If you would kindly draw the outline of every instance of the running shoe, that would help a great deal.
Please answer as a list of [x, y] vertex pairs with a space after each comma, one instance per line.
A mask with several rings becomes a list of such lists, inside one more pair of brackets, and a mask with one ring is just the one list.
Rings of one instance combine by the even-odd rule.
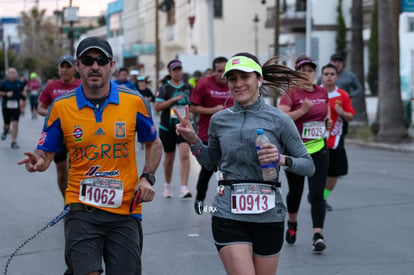
[[203, 213], [204, 205], [204, 201], [201, 201], [196, 199], [194, 205], [195, 212], [199, 215], [202, 215]]
[[192, 196], [191, 192], [188, 190], [187, 186], [181, 186], [180, 197], [181, 198], [191, 198]]
[[16, 142], [12, 142], [11, 144], [11, 148], [15, 149], [19, 149], [20, 147]]
[[327, 203], [329, 202], [326, 201], [326, 210], [329, 211], [333, 211], [333, 209], [331, 205]]
[[1, 135], [1, 139], [3, 142], [6, 138], [6, 133], [3, 132]]
[[313, 242], [312, 247], [313, 245], [313, 251], [319, 253], [323, 252], [326, 248], [326, 243], [325, 245], [324, 237], [319, 233], [315, 233], [313, 238]]
[[297, 223], [298, 222], [293, 223], [288, 221], [288, 228], [286, 232], [285, 237], [286, 242], [290, 244], [294, 244], [296, 241]]
[[173, 196], [172, 193], [172, 189], [171, 184], [169, 184], [165, 183], [164, 186], [163, 197], [167, 198], [171, 198]]

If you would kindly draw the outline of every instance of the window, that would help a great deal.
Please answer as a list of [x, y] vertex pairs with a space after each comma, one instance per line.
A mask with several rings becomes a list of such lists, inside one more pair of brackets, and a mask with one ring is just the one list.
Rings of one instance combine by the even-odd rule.
[[214, 17], [217, 18], [222, 18], [223, 16], [223, 5], [222, 0], [214, 0]]
[[407, 19], [408, 25], [408, 30], [406, 31], [410, 32], [414, 32], [414, 17], [408, 17], [408, 21]]

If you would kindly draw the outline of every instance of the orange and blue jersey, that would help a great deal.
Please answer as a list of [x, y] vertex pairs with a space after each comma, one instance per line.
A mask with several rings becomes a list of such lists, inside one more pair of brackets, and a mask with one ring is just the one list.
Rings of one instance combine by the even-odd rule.
[[[65, 196], [65, 204], [80, 202], [109, 212], [125, 215], [129, 214], [129, 208], [138, 179], [135, 151], [135, 132], [139, 142], [151, 142], [157, 138], [157, 132], [155, 128], [150, 109], [141, 95], [137, 92], [111, 82], [110, 94], [102, 106], [95, 106], [87, 100], [84, 94], [82, 85], [75, 90], [56, 99], [49, 110], [37, 148], [49, 152], [59, 152], [64, 144], [67, 148], [70, 160], [69, 178]], [[141, 214], [141, 206], [138, 206], [132, 214]]]

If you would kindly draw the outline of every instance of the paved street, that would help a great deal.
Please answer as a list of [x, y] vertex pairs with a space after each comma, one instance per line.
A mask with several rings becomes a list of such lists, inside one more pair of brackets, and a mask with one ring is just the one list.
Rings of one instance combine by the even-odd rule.
[[[348, 155], [350, 163], [350, 175], [339, 180], [337, 187], [328, 199], [335, 211], [327, 213], [325, 235], [328, 247], [324, 254], [316, 255], [311, 252], [312, 231], [309, 206], [304, 195], [299, 216], [298, 240], [294, 246], [284, 245], [280, 260], [278, 274], [289, 275], [293, 274], [318, 275], [324, 274], [385, 275], [393, 274], [404, 275], [414, 274], [414, 221], [413, 217], [414, 209], [414, 153], [401, 152], [382, 149], [373, 149], [367, 146], [348, 144]], [[178, 162], [174, 168], [175, 197], [171, 199], [162, 199], [163, 170], [161, 164], [157, 173], [156, 196], [154, 202], [144, 205], [144, 233], [143, 274], [148, 275], [178, 274], [183, 275], [218, 275], [225, 274], [212, 240], [209, 213], [199, 216], [194, 213], [192, 200], [179, 200]], [[16, 248], [57, 215], [62, 209], [63, 203], [56, 184], [56, 176], [54, 164], [46, 173], [29, 174], [15, 163], [23, 157], [23, 151], [32, 151], [38, 138], [42, 123], [41, 119], [32, 121], [27, 114], [22, 120], [18, 141], [21, 147], [18, 151], [10, 148], [10, 136], [6, 141], [0, 142], [0, 173], [1, 177], [0, 208], [0, 268], [2, 273], [10, 255]], [[8, 269], [8, 274], [62, 274], [65, 269], [63, 254], [64, 247], [63, 236], [63, 222], [49, 228], [29, 243], [15, 256]], [[192, 157], [192, 169], [190, 177], [190, 188], [194, 193], [199, 167]], [[212, 178], [206, 203], [210, 203], [214, 195], [216, 181]], [[138, 155], [139, 167], [142, 167], [142, 155]], [[286, 180], [282, 185], [286, 194]]]

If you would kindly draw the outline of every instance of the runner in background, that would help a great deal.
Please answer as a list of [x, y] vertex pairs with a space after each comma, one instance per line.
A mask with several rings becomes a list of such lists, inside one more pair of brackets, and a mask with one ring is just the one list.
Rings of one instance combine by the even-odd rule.
[[[58, 59], [57, 68], [60, 79], [55, 80], [48, 83], [42, 92], [38, 100], [39, 101], [37, 109], [39, 115], [46, 116], [49, 108], [56, 98], [73, 90], [81, 84], [80, 80], [75, 78], [75, 70], [73, 57], [69, 55], [63, 55]], [[56, 165], [57, 173], [57, 184], [64, 199], [65, 196], [65, 191], [67, 187], [68, 175], [68, 171], [67, 150], [64, 145], [59, 152], [54, 155], [54, 161]]]
[[[331, 118], [333, 121], [333, 126], [329, 132], [329, 136], [327, 140], [327, 144], [329, 149], [329, 164], [328, 175], [324, 192], [324, 197], [325, 201], [333, 190], [337, 182], [339, 176], [345, 176], [348, 172], [348, 163], [344, 143], [343, 125], [344, 121], [351, 122], [355, 114], [355, 112], [352, 106], [350, 97], [346, 92], [336, 86], [336, 82], [338, 75], [336, 67], [331, 64], [327, 64], [321, 70], [322, 74], [321, 79], [323, 87], [328, 91]], [[326, 202], [326, 208], [328, 211], [332, 211], [332, 206]]]
[[29, 96], [31, 114], [33, 119], [37, 118], [37, 109], [39, 93], [41, 92], [41, 83], [36, 73], [32, 72], [30, 75], [30, 79], [27, 83], [25, 87], [25, 94]]
[[166, 83], [160, 87], [156, 97], [155, 108], [157, 112], [162, 111], [159, 128], [159, 135], [163, 145], [164, 153], [164, 170], [165, 180], [163, 196], [170, 199], [173, 196], [171, 182], [176, 148], [178, 144], [180, 164], [180, 198], [190, 198], [192, 195], [188, 188], [188, 181], [190, 168], [189, 151], [189, 145], [182, 137], [177, 135], [175, 130], [175, 126], [179, 121], [173, 110], [174, 107], [185, 113], [185, 106], [190, 104], [190, 95], [192, 90], [192, 86], [183, 81], [183, 71], [181, 61], [177, 60], [171, 60], [167, 66], [170, 76], [168, 81], [166, 76]]
[[[311, 205], [311, 213], [313, 228], [313, 240], [312, 244], [314, 252], [322, 252], [326, 247], [323, 235], [322, 236], [326, 212], [325, 201], [323, 196], [328, 170], [329, 154], [324, 135], [326, 129], [329, 130], [332, 124], [329, 114], [328, 95], [325, 89], [313, 84], [316, 77], [316, 65], [312, 59], [304, 55], [302, 55], [297, 58], [295, 65], [296, 71], [300, 72], [307, 76], [309, 83], [308, 87], [303, 88], [293, 87], [283, 94], [280, 101], [279, 108], [293, 119], [305, 145], [315, 164], [315, 172], [308, 180], [309, 192], [308, 199]], [[289, 187], [289, 191], [286, 198], [288, 211], [288, 228], [285, 234], [285, 239], [290, 244], [296, 243], [297, 224], [297, 218], [304, 186], [305, 177], [286, 171]]]
[[21, 101], [24, 88], [24, 83], [18, 80], [18, 75], [17, 70], [13, 67], [9, 67], [7, 71], [7, 75], [5, 79], [0, 83], [0, 95], [2, 98], [2, 112], [4, 124], [3, 127], [3, 132], [1, 135], [1, 140], [4, 141], [5, 140], [10, 129], [10, 123], [11, 125], [11, 139], [12, 137], [11, 148], [14, 149], [19, 149], [20, 147], [17, 143], [18, 128], [21, 109], [20, 101]]

